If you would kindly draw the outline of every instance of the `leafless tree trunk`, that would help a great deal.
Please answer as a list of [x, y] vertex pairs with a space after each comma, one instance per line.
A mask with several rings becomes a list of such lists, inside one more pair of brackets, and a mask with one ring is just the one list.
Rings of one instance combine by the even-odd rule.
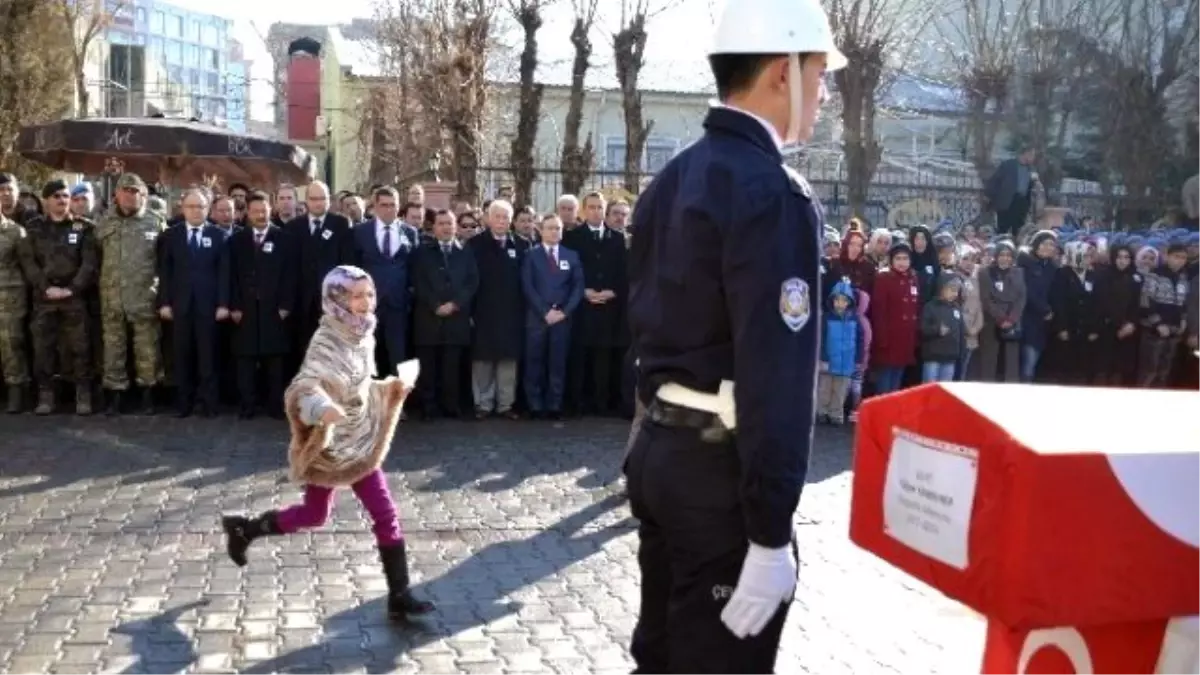
[[1072, 118], [1086, 81], [1092, 74], [1095, 64], [1091, 56], [1096, 52], [1085, 44], [1093, 35], [1104, 34], [1112, 27], [1119, 1], [1115, 0], [1035, 0], [1020, 19], [1021, 39], [1015, 65], [1013, 101], [1009, 123], [1012, 134], [1036, 152], [1036, 167], [1050, 203], [1055, 203], [1064, 176], [1063, 163]]
[[435, 156], [448, 158], [451, 177], [457, 181], [460, 197], [475, 199], [479, 197], [478, 172], [480, 162], [483, 119], [487, 101], [486, 64], [492, 45], [492, 30], [495, 8], [492, 0], [397, 0], [394, 6], [384, 1], [378, 14], [379, 26], [378, 39], [386, 74], [379, 83], [385, 93], [372, 97], [377, 107], [374, 118], [383, 123], [385, 142], [373, 152], [395, 153], [396, 176], [405, 177], [427, 175], [429, 163]]
[[589, 36], [596, 17], [597, 0], [573, 0], [575, 20], [570, 38], [574, 51], [570, 92], [566, 117], [560, 166], [562, 173], [562, 189], [564, 193], [579, 194], [591, 172], [594, 160], [593, 134], [588, 133], [584, 142], [580, 144], [585, 98], [585, 79], [590, 63], [593, 47]]
[[1160, 0], [1127, 0], [1121, 7], [1113, 52], [1117, 59], [1116, 67], [1110, 71], [1111, 105], [1107, 108], [1111, 116], [1109, 132], [1112, 165], [1120, 173], [1125, 190], [1123, 209], [1136, 214], [1137, 220], [1149, 217], [1154, 206], [1168, 199], [1168, 192], [1178, 193], [1178, 185], [1166, 186], [1157, 181], [1158, 173], [1164, 159], [1175, 154], [1174, 137], [1167, 116], [1168, 91], [1196, 64], [1199, 0], [1183, 0], [1170, 7]]
[[0, 166], [16, 173], [23, 181], [38, 185], [53, 172], [48, 168], [26, 162], [12, 152], [20, 130], [24, 126], [57, 119], [69, 112], [73, 98], [71, 90], [72, 79], [69, 64], [70, 40], [57, 13], [48, 11], [43, 0], [9, 0], [0, 5]]
[[966, 95], [971, 160], [981, 181], [985, 183], [994, 170], [993, 155], [996, 138], [1008, 106], [1020, 35], [1019, 24], [1031, 0], [957, 0], [949, 17], [938, 23], [939, 30], [948, 42], [959, 72], [959, 78]]
[[516, 135], [511, 144], [510, 155], [517, 199], [523, 203], [528, 203], [532, 197], [532, 189], [536, 177], [534, 153], [544, 91], [544, 86], [535, 80], [539, 59], [537, 33], [543, 24], [542, 10], [547, 0], [510, 0], [510, 10], [523, 32], [523, 48], [520, 55], [519, 70], [519, 83], [520, 91]]
[[635, 195], [640, 191], [641, 166], [646, 144], [654, 123], [644, 119], [642, 100], [638, 87], [640, 74], [645, 64], [644, 53], [648, 37], [647, 28], [649, 0], [633, 0], [632, 5], [626, 0], [622, 0], [622, 17], [620, 29], [613, 35], [612, 43], [616, 74], [622, 95], [622, 107], [625, 126], [625, 147], [623, 173], [623, 185], [625, 190]]
[[842, 140], [847, 172], [847, 197], [850, 213], [862, 215], [868, 194], [868, 189], [882, 156], [882, 148], [876, 133], [877, 96], [885, 86], [885, 66], [892, 60], [905, 61], [904, 52], [912, 52], [912, 43], [903, 41], [906, 36], [920, 34], [931, 17], [935, 4], [926, 0], [833, 0], [829, 5], [829, 14], [836, 41], [848, 58], [848, 66], [834, 73], [834, 79], [841, 101]]
[[110, 24], [115, 13], [128, 8], [128, 0], [51, 0], [50, 6], [57, 11], [74, 40], [71, 53], [71, 60], [74, 76], [76, 111], [77, 117], [87, 117], [90, 113], [90, 94], [85, 71], [88, 54], [98, 35]]

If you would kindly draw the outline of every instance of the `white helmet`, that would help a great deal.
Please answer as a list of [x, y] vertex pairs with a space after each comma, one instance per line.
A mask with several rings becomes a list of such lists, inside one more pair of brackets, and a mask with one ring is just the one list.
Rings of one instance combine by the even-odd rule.
[[837, 70], [846, 66], [846, 58], [835, 44], [829, 20], [819, 0], [728, 0], [718, 25], [710, 54], [780, 54], [825, 53], [827, 57], [827, 70]]

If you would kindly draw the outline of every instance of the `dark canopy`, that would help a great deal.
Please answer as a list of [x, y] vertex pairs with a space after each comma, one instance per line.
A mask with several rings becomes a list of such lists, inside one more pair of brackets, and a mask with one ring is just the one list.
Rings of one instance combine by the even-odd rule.
[[95, 175], [109, 171], [113, 160], [121, 161], [124, 171], [136, 173], [148, 182], [181, 185], [204, 182], [208, 177], [218, 176], [223, 184], [241, 182], [269, 189], [279, 182], [307, 182], [315, 173], [315, 159], [299, 146], [259, 136], [242, 134], [194, 121], [159, 118], [86, 118], [66, 120], [22, 128], [16, 147], [22, 156], [62, 171]]

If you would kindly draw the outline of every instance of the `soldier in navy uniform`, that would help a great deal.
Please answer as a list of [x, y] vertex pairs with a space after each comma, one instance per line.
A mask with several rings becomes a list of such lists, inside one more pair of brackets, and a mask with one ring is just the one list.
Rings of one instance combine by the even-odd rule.
[[707, 113], [704, 136], [668, 163], [640, 197], [630, 259], [630, 318], [637, 356], [639, 396], [649, 409], [625, 465], [632, 514], [639, 519], [641, 609], [630, 648], [639, 672], [772, 672], [798, 572], [792, 522], [807, 471], [814, 419], [813, 404], [817, 369], [822, 215], [809, 184], [783, 161], [782, 147], [809, 138], [824, 94], [823, 73], [845, 65], [818, 0], [745, 0], [730, 4], [719, 23], [710, 60], [720, 101]]

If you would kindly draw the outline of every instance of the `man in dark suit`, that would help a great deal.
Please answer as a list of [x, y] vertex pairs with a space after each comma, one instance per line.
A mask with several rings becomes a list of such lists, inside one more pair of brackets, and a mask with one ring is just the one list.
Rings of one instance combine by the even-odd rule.
[[487, 232], [482, 232], [468, 241], [479, 269], [480, 286], [475, 298], [472, 316], [474, 327], [472, 350], [472, 388], [477, 417], [482, 418], [494, 414], [512, 419], [519, 418], [513, 407], [516, 398], [517, 366], [524, 346], [523, 324], [524, 304], [520, 273], [521, 258], [529, 248], [529, 242], [512, 235], [510, 228], [513, 215], [512, 205], [502, 200], [493, 200], [487, 208]]
[[521, 272], [523, 290], [526, 302], [524, 391], [531, 416], [535, 419], [547, 414], [553, 419], [560, 419], [565, 388], [566, 369], [571, 333], [570, 320], [582, 300], [584, 292], [584, 272], [578, 256], [574, 251], [559, 245], [563, 232], [561, 220], [556, 215], [549, 215], [540, 223], [541, 243], [524, 255]]
[[298, 303], [294, 324], [297, 330], [292, 362], [288, 370], [293, 373], [298, 370], [312, 336], [315, 332], [321, 315], [321, 286], [326, 274], [336, 266], [352, 263], [354, 253], [350, 222], [343, 216], [329, 211], [330, 196], [328, 187], [322, 182], [316, 181], [307, 185], [305, 193], [306, 214], [294, 218], [285, 225], [284, 229], [298, 245], [300, 260]]
[[416, 247], [416, 234], [398, 218], [399, 196], [395, 188], [382, 186], [374, 191], [372, 201], [373, 218], [353, 227], [356, 264], [371, 275], [376, 285], [378, 322], [376, 327], [378, 372], [382, 375], [394, 374], [396, 366], [406, 358], [407, 350], [406, 340], [409, 315], [409, 258]]
[[470, 306], [479, 285], [478, 270], [472, 254], [456, 239], [456, 221], [453, 213], [442, 209], [436, 213], [432, 240], [422, 244], [412, 258], [411, 276], [415, 299], [413, 314], [414, 341], [422, 372], [417, 388], [421, 395], [424, 414], [431, 419], [443, 415], [452, 418], [460, 417], [460, 382], [462, 378], [462, 358], [465, 347], [470, 344], [471, 334]]
[[578, 254], [581, 260], [585, 282], [584, 300], [572, 324], [573, 333], [568, 378], [571, 399], [577, 412], [607, 415], [613, 412], [612, 381], [613, 351], [628, 344], [626, 253], [625, 236], [604, 225], [606, 201], [600, 193], [594, 191], [583, 198], [584, 223], [564, 235], [563, 244]]
[[217, 322], [228, 320], [230, 271], [226, 235], [221, 228], [206, 222], [208, 206], [206, 195], [198, 188], [186, 192], [182, 201], [184, 222], [168, 229], [162, 236], [159, 252], [158, 310], [161, 320], [170, 322], [178, 417], [188, 417], [198, 402], [202, 416], [211, 417], [216, 413], [219, 402], [216, 357], [218, 346]]
[[1025, 147], [1018, 156], [1001, 162], [985, 186], [985, 195], [990, 209], [995, 211], [997, 215], [996, 233], [1016, 235], [1025, 224], [1032, 203], [1033, 167], [1036, 157], [1035, 149]]
[[293, 239], [280, 228], [270, 224], [270, 201], [266, 193], [254, 192], [247, 197], [247, 226], [231, 235], [228, 243], [231, 262], [230, 297], [231, 318], [236, 325], [233, 350], [238, 360], [237, 373], [241, 418], [248, 419], [254, 416], [258, 399], [256, 383], [260, 368], [266, 380], [268, 413], [277, 418], [283, 418], [284, 358], [289, 352], [291, 326], [288, 320], [296, 305], [299, 273], [299, 255]]

